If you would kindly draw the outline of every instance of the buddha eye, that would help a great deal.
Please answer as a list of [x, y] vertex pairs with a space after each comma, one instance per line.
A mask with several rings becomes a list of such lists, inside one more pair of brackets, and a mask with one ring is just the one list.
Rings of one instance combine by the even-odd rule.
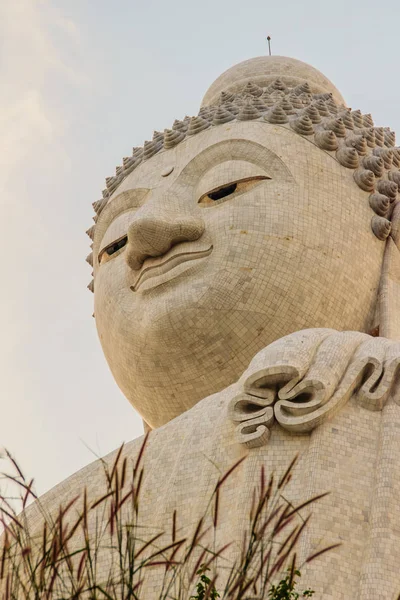
[[223, 201], [239, 194], [247, 191], [264, 180], [268, 180], [271, 178], [263, 175], [254, 177], [243, 179], [220, 186], [202, 195], [198, 202], [199, 205], [209, 207], [213, 205], [222, 203], [218, 201]]
[[207, 196], [210, 200], [216, 201], [232, 194], [236, 191], [238, 183], [234, 183], [229, 185], [218, 188], [216, 191], [210, 192]]
[[99, 265], [109, 261], [121, 249], [126, 245], [128, 239], [126, 235], [121, 238], [113, 242], [101, 250], [98, 259]]

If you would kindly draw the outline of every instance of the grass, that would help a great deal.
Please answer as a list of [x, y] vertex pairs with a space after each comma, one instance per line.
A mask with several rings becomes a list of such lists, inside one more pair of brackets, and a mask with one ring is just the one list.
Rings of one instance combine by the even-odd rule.
[[[175, 511], [171, 516], [171, 531], [150, 532], [141, 521], [140, 508], [145, 453], [148, 436], [146, 436], [135, 462], [131, 464], [120, 447], [112, 466], [104, 462], [104, 488], [100, 497], [91, 500], [86, 489], [49, 515], [34, 492], [33, 481], [25, 478], [19, 466], [9, 452], [6, 457], [10, 467], [3, 475], [3, 481], [19, 488], [19, 506], [0, 489], [0, 521], [3, 531], [0, 541], [0, 596], [2, 600], [106, 599], [111, 600], [146, 599], [149, 582], [157, 585], [156, 600], [187, 600], [201, 590], [203, 600], [218, 598], [230, 600], [274, 598], [273, 593], [284, 580], [287, 590], [294, 590], [296, 573], [306, 564], [336, 546], [326, 548], [307, 558], [301, 565], [297, 564], [297, 545], [310, 519], [301, 517], [301, 511], [321, 499], [325, 494], [308, 499], [295, 508], [284, 497], [284, 491], [290, 481], [296, 462], [295, 458], [279, 480], [272, 474], [267, 481], [263, 468], [254, 490], [247, 528], [240, 541], [217, 548], [215, 541], [220, 519], [220, 499], [226, 481], [240, 466], [244, 459], [239, 460], [219, 479], [203, 515], [189, 535], [179, 536], [179, 514]], [[40, 524], [33, 525], [25, 508], [33, 499], [40, 514]], [[285, 579], [278, 580], [288, 570]], [[200, 579], [207, 571], [210, 576]]]

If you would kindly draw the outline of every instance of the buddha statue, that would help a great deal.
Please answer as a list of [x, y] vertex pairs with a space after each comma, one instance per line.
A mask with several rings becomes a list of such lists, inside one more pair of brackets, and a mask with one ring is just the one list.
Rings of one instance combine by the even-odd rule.
[[[300, 458], [289, 488], [292, 503], [331, 490], [313, 509], [313, 518], [302, 543], [305, 554], [318, 550], [321, 544], [343, 544], [304, 568], [303, 579], [316, 590], [317, 599], [395, 598], [400, 590], [398, 566], [400, 555], [400, 479], [397, 474], [400, 457], [400, 394], [397, 375], [400, 358], [400, 227], [398, 195], [400, 156], [392, 130], [374, 126], [371, 116], [349, 108], [335, 86], [317, 70], [295, 59], [271, 56], [247, 60], [223, 73], [208, 89], [197, 116], [183, 118], [136, 149], [108, 180], [102, 199], [94, 203], [95, 223], [87, 232], [93, 243], [87, 260], [93, 268], [94, 315], [101, 345], [115, 380], [151, 432], [146, 450], [142, 516], [154, 529], [168, 527], [174, 510], [178, 511], [181, 530], [189, 528], [201, 514], [218, 477], [242, 456], [247, 458], [226, 483], [218, 535], [222, 545], [240, 537], [253, 485], [262, 464], [267, 473], [284, 471], [296, 453]], [[101, 464], [98, 460], [47, 493], [41, 500], [50, 510], [61, 498], [74, 497], [84, 485], [99, 493]], [[141, 446], [141, 439], [128, 443], [123, 452], [134, 460]], [[144, 597], [151, 598], [156, 586], [149, 586]]]

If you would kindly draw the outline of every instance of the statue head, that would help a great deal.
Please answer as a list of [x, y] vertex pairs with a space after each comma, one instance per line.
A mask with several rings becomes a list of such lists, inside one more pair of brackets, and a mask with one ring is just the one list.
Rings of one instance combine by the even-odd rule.
[[134, 150], [108, 182], [103, 199], [94, 204], [96, 225], [87, 232], [93, 240], [93, 252], [88, 258], [94, 269], [95, 319], [102, 347], [113, 374], [122, 391], [151, 427], [158, 427], [193, 406], [197, 401], [234, 383], [257, 352], [276, 339], [297, 330], [314, 327], [369, 331], [376, 325], [376, 304], [386, 238], [390, 231], [390, 217], [399, 179], [400, 158], [391, 130], [373, 127], [371, 117], [345, 107], [339, 93], [322, 74], [301, 62], [279, 57], [264, 57], [235, 66], [220, 77], [208, 91], [198, 116], [178, 121], [163, 134], [155, 132], [153, 140]]

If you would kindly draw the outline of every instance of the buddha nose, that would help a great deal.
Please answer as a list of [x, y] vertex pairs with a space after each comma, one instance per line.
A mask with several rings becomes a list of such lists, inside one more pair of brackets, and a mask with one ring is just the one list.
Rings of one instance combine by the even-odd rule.
[[181, 216], [173, 218], [167, 217], [152, 216], [147, 214], [142, 216], [138, 215], [128, 228], [128, 239], [127, 250], [125, 254], [128, 265], [134, 270], [140, 269], [146, 258], [161, 256], [170, 250], [174, 245], [184, 242], [194, 241], [200, 238], [204, 231], [204, 223], [202, 219], [189, 216]]

